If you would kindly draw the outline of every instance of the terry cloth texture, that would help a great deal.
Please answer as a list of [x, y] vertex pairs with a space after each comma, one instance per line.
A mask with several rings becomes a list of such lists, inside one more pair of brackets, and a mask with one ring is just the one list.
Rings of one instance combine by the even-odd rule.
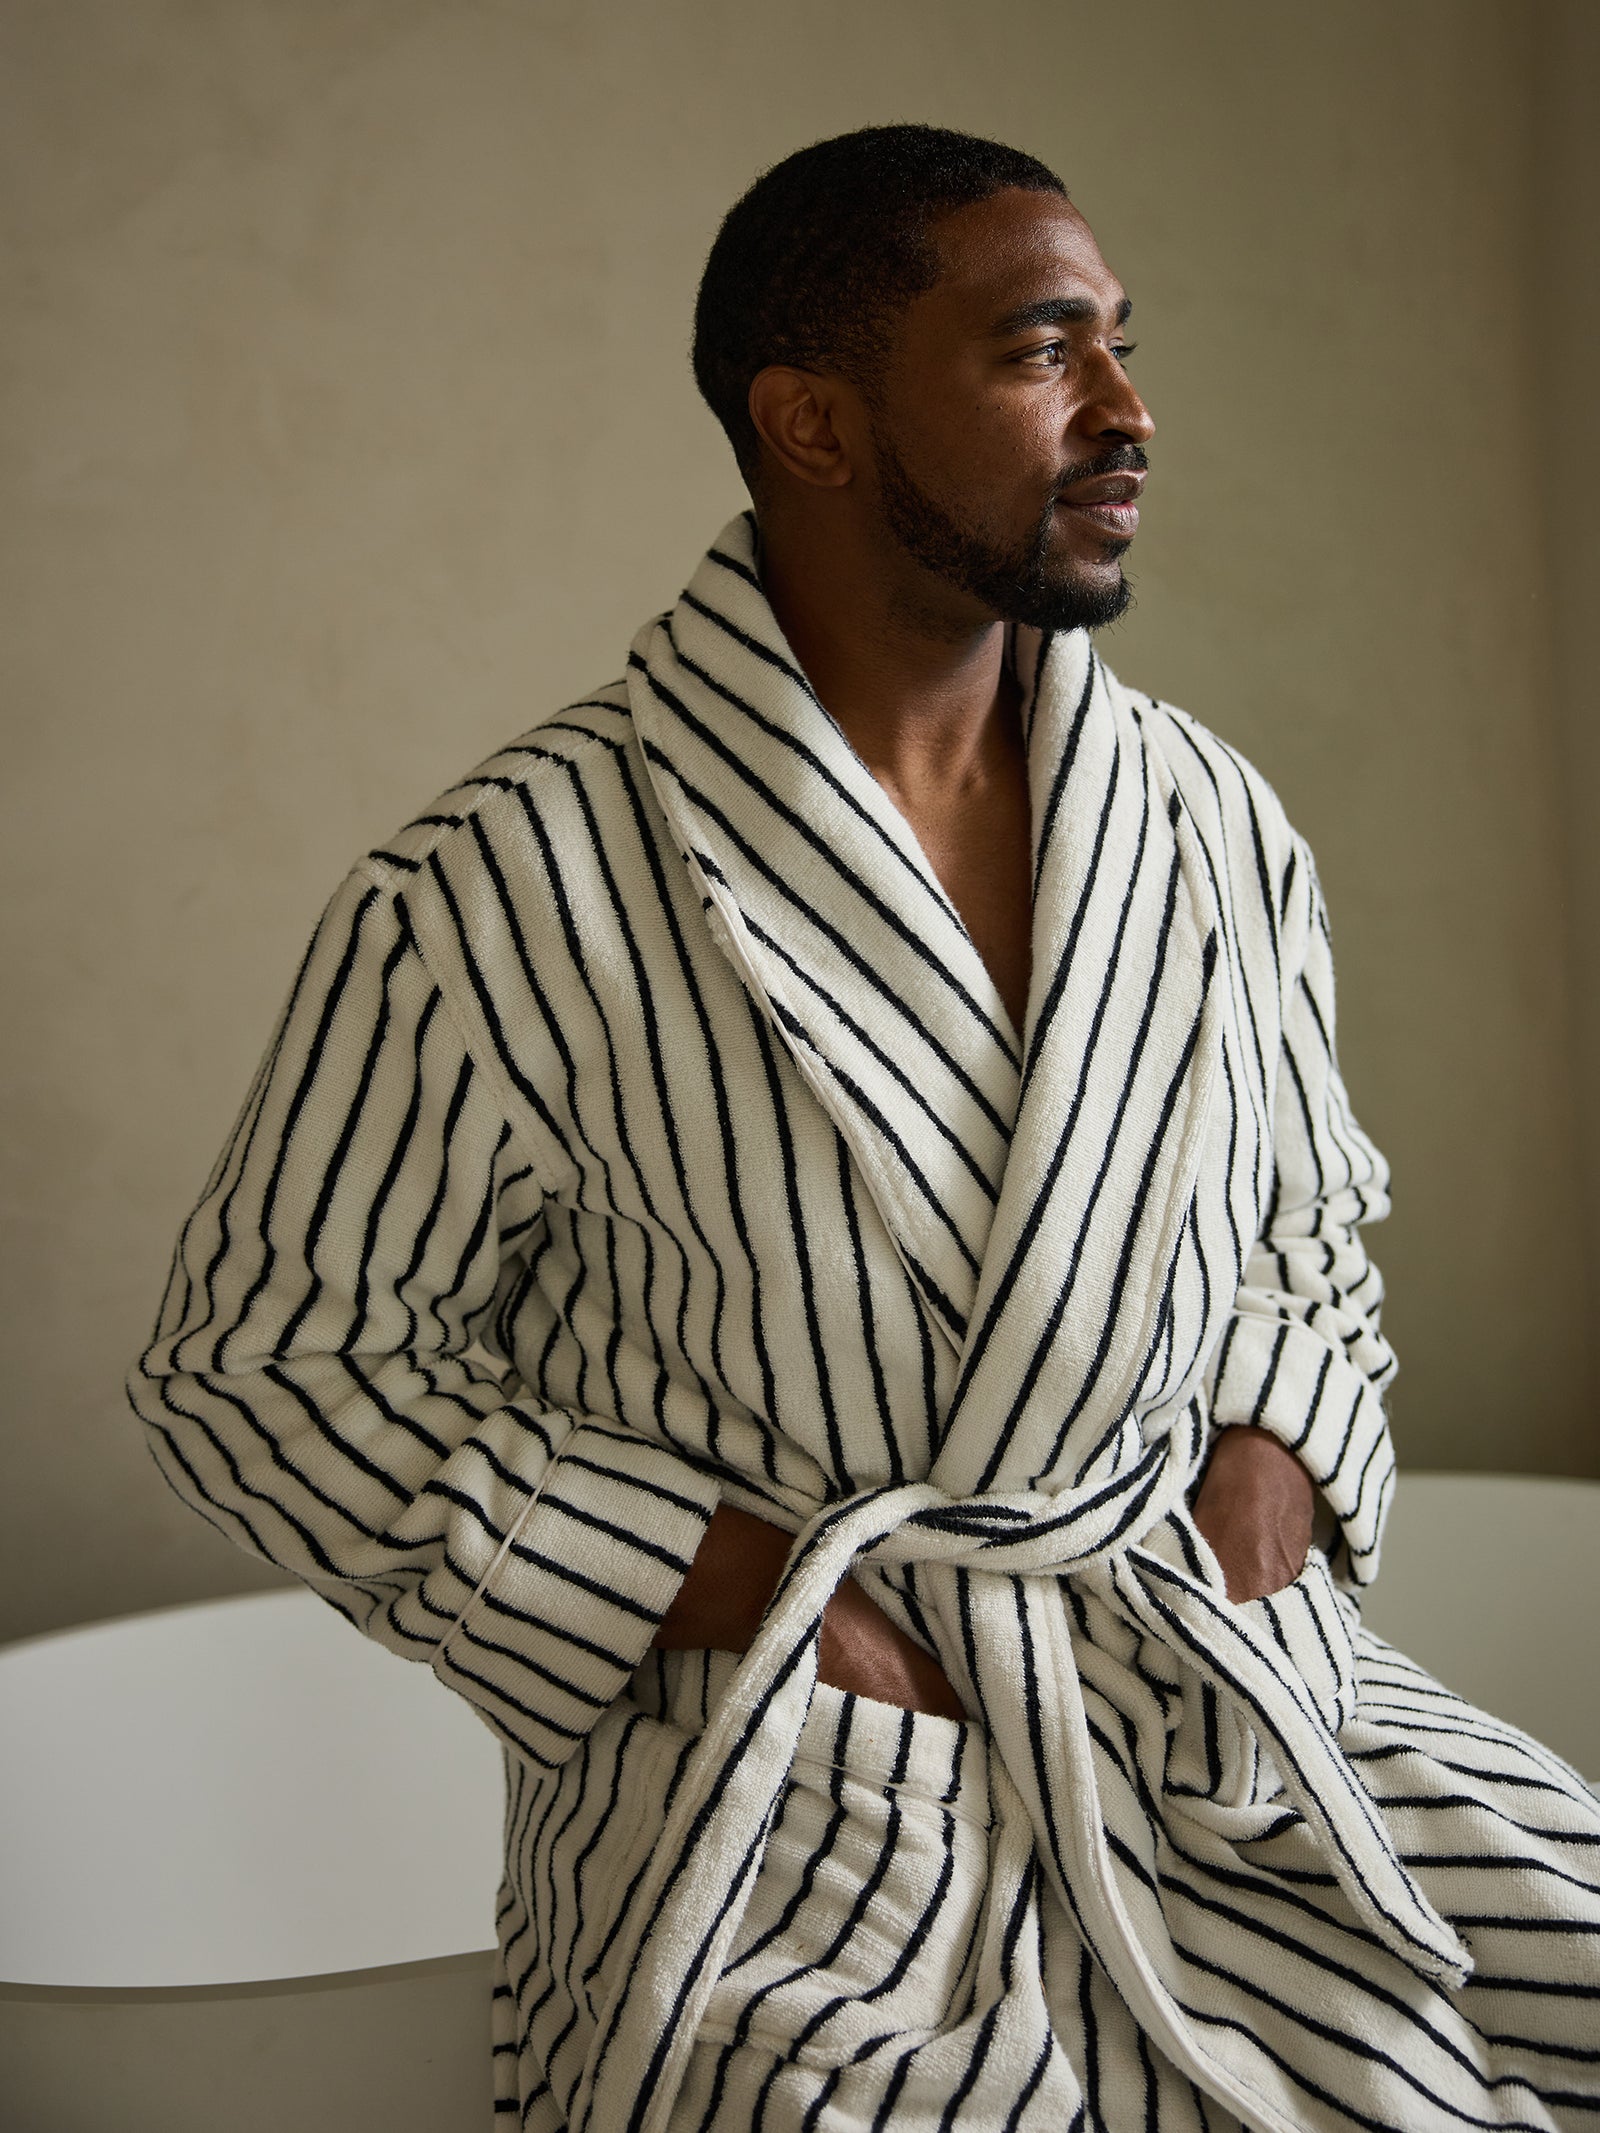
[[[640, 633], [624, 681], [544, 720], [358, 867], [328, 907], [245, 1109], [185, 1230], [157, 1333], [131, 1388], [172, 1484], [242, 1545], [293, 1570], [389, 1649], [431, 1662], [505, 1742], [510, 1793], [495, 2016], [497, 2112], [534, 2128], [639, 2133], [691, 2125], [961, 2127], [1552, 2128], [1600, 2120], [1600, 1806], [1558, 1758], [1451, 1696], [1359, 1626], [1394, 1471], [1381, 1393], [1394, 1368], [1360, 1226], [1387, 1211], [1385, 1165], [1352, 1118], [1334, 1059], [1332, 957], [1312, 859], [1259, 775], [1191, 719], [1121, 686], [1082, 635], [1013, 634], [1032, 789], [1033, 979], [1020, 1032], [907, 825], [803, 681], [760, 589], [752, 522], [727, 527], [673, 611]], [[964, 1760], [946, 1839], [925, 1790], [830, 1821], [795, 1752], [840, 1711], [814, 1682], [820, 1611], [847, 1573], [942, 1660], [982, 1742], [990, 1827], [982, 1874]], [[1186, 1506], [1212, 1428], [1242, 1421], [1271, 1429], [1305, 1461], [1338, 1527], [1285, 1594], [1236, 1608]], [[755, 1643], [687, 1727], [646, 1653], [719, 1498], [795, 1532], [788, 1571]], [[801, 1945], [817, 1975], [785, 1983], [768, 1930], [792, 1903], [839, 1901], [869, 1855], [884, 1868], [861, 1923], [906, 1939], [908, 1976], [872, 1969], [872, 1941]], [[905, 1749], [924, 1772], [939, 1739], [919, 1720]]]

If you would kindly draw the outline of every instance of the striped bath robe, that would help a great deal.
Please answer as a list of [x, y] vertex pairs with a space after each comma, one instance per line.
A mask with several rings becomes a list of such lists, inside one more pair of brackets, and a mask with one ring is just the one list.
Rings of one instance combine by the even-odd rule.
[[[184, 1231], [157, 1333], [131, 1384], [164, 1474], [213, 1523], [466, 1697], [504, 1743], [509, 1791], [494, 2015], [497, 2122], [598, 2133], [1109, 2128], [1109, 2133], [1570, 2127], [1600, 2125], [1600, 1806], [1559, 1758], [1457, 1698], [1360, 1624], [1394, 1473], [1382, 1395], [1394, 1366], [1359, 1228], [1387, 1209], [1384, 1162], [1353, 1120], [1336, 1066], [1329, 938], [1312, 859], [1262, 778], [1190, 717], [1121, 686], [1082, 634], [1012, 633], [1032, 795], [1032, 984], [1020, 1031], [908, 826], [806, 685], [761, 591], [752, 520], [723, 532], [674, 609], [639, 634], [622, 681], [544, 719], [357, 866], [329, 905], [242, 1114]], [[1326, 1539], [1286, 1591], [1235, 1606], [1187, 1507], [1213, 1429], [1248, 1421], [1292, 1447], [1321, 1491]], [[747, 1655], [655, 1653], [652, 1637], [720, 1500], [796, 1536], [781, 1586]], [[915, 1716], [816, 1682], [819, 1615], [846, 1574], [941, 1661], [969, 1717]]]

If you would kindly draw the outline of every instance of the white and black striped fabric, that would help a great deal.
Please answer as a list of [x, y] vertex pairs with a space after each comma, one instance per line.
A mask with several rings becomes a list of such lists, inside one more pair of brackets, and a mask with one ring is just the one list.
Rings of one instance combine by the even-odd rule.
[[[356, 869], [328, 908], [247, 1105], [184, 1232], [156, 1338], [130, 1384], [168, 1479], [238, 1543], [296, 1572], [389, 1649], [432, 1663], [506, 1743], [509, 1795], [495, 2019], [498, 2114], [538, 2129], [1052, 2127], [1555, 2128], [1600, 2122], [1600, 1808], [1555, 1756], [1463, 1704], [1361, 1628], [1356, 1595], [1373, 1574], [1393, 1469], [1381, 1392], [1394, 1368], [1359, 1227], [1387, 1210], [1384, 1163], [1352, 1119], [1334, 1062], [1332, 960], [1312, 860], [1261, 778], [1190, 718], [1122, 688], [1082, 635], [1014, 634], [1033, 803], [1033, 968], [1020, 1032], [911, 832], [803, 681], [761, 591], [749, 518], [727, 527], [673, 611], [640, 633], [623, 682], [544, 720]], [[1308, 1465], [1338, 1536], [1272, 1599], [1234, 1607], [1185, 1502], [1213, 1426], [1250, 1421], [1276, 1432]], [[786, 1579], [743, 1661], [669, 1665], [649, 1647], [719, 1498], [796, 1532]], [[911, 1719], [815, 1684], [819, 1613], [850, 1571], [945, 1664], [972, 1723]]]

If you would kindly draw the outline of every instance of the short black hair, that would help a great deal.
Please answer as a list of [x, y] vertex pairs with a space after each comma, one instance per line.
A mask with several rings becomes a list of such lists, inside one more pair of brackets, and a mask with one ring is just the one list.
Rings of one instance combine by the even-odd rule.
[[749, 387], [760, 370], [774, 363], [843, 374], [865, 388], [904, 307], [939, 276], [932, 226], [949, 212], [1012, 187], [1067, 196], [1063, 181], [1036, 157], [986, 139], [926, 124], [906, 123], [866, 128], [827, 139], [793, 153], [761, 175], [726, 215], [707, 259], [696, 306], [692, 364], [699, 389], [726, 432], [747, 477], [759, 461], [759, 440], [748, 411]]

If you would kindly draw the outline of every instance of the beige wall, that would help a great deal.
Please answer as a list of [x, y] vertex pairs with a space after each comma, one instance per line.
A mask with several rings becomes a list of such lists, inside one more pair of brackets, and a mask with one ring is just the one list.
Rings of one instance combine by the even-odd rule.
[[1571, 926], [1570, 978], [1580, 1110], [1579, 1153], [1583, 1225], [1588, 1242], [1587, 1318], [1595, 1339], [1589, 1423], [1592, 1444], [1600, 1387], [1600, 1061], [1600, 540], [1600, 276], [1595, 267], [1600, 221], [1600, 11], [1591, 0], [1550, 0], [1539, 11], [1535, 45], [1535, 245], [1529, 261], [1535, 279], [1529, 309], [1542, 338], [1544, 358], [1534, 457], [1542, 475], [1547, 538], [1551, 697], [1556, 712], [1559, 774], [1565, 816], [1564, 862]]
[[921, 116], [1006, 136], [1058, 165], [1138, 300], [1138, 374], [1160, 423], [1135, 613], [1108, 642], [1123, 675], [1186, 704], [1260, 761], [1315, 844], [1335, 915], [1347, 1079], [1395, 1167], [1399, 1210], [1379, 1240], [1405, 1372], [1394, 1409], [1403, 1454], [1418, 1463], [1600, 1471], [1585, 1315], [1598, 1269], [1575, 1132], [1577, 1060], [1600, 1057], [1594, 1021], [1574, 1022], [1575, 972], [1598, 967], [1597, 877], [1578, 863], [1595, 765], [1576, 690], [1595, 662], [1570, 613], [1582, 587], [1547, 561], [1547, 530], [1567, 507], [1537, 479], [1564, 418], [1534, 258], [1564, 274], [1592, 240], [1595, 168], [1558, 147], [1588, 114], [1529, 43], [1532, 10], [1495, 0], [1212, 1], [950, 0], [676, 0], [10, 0], [3, 17], [0, 240], [4, 248], [5, 721], [6, 1135], [4, 1630], [12, 1634], [263, 1579], [163, 1491], [119, 1390], [153, 1315], [173, 1237], [227, 1128], [316, 911], [350, 859], [543, 705], [616, 672], [634, 625], [667, 601], [741, 492], [684, 364], [692, 287], [718, 216], [759, 167], [816, 135], [891, 116]]

